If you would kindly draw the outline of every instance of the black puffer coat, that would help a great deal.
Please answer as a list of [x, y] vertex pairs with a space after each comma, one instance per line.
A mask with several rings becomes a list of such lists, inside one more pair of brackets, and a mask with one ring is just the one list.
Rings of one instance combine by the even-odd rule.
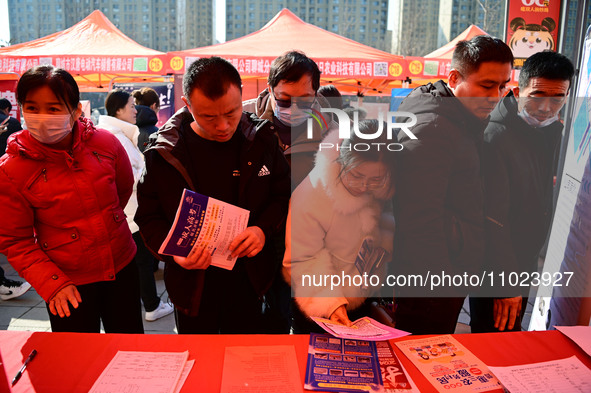
[[[481, 172], [481, 156], [483, 141], [483, 132], [486, 122], [474, 116], [454, 95], [443, 80], [416, 88], [400, 105], [399, 111], [415, 113], [418, 122], [411, 129], [418, 139], [410, 139], [402, 131], [399, 136], [404, 148], [399, 154], [396, 183], [396, 208], [397, 230], [394, 251], [398, 273], [420, 274], [428, 281], [427, 274], [439, 274], [443, 271], [447, 274], [477, 273], [482, 265], [484, 250], [484, 193]], [[420, 296], [431, 295], [452, 296], [463, 295], [465, 291], [458, 292], [448, 285], [441, 292], [427, 292], [416, 284], [413, 288], [406, 287], [409, 296]]]

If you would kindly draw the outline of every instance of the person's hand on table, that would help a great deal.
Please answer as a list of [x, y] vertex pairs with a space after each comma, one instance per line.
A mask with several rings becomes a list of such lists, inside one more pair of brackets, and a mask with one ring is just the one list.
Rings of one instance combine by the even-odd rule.
[[493, 311], [494, 315], [494, 327], [500, 331], [508, 330], [512, 330], [519, 317], [520, 317], [522, 305], [522, 297], [518, 295], [518, 297], [494, 299]]
[[74, 308], [78, 308], [80, 302], [82, 302], [81, 296], [75, 285], [71, 284], [63, 288], [59, 291], [56, 294], [49, 302], [49, 306], [50, 312], [54, 315], [58, 315], [62, 318], [71, 316], [71, 313], [69, 308], [68, 301]]
[[230, 244], [229, 249], [232, 253], [232, 257], [236, 257], [241, 258], [245, 256], [250, 257], [256, 256], [263, 248], [265, 244], [265, 236], [262, 230], [256, 226], [252, 226], [246, 228], [243, 232], [236, 236]]
[[351, 326], [351, 321], [349, 320], [345, 305], [341, 305], [331, 314], [329, 319], [333, 322], [342, 324], [348, 327]]
[[175, 262], [182, 267], [189, 270], [203, 269], [207, 269], [210, 265], [212, 261], [211, 254], [207, 250], [207, 245], [199, 246], [195, 245], [192, 249], [187, 257], [174, 256], [173, 258]]

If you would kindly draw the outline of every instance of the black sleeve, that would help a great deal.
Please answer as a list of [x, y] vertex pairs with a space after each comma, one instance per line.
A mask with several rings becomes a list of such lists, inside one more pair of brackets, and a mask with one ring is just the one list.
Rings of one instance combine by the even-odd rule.
[[291, 185], [290, 168], [279, 146], [275, 135], [271, 135], [271, 140], [270, 144], [272, 151], [271, 159], [274, 170], [271, 174], [272, 178], [271, 192], [267, 199], [268, 202], [254, 224], [262, 229], [266, 238], [284, 229], [288, 210], [289, 201], [291, 193]]
[[145, 154], [145, 168], [137, 186], [138, 207], [134, 219], [138, 225], [142, 236], [148, 249], [161, 260], [168, 261], [173, 260], [168, 256], [158, 255], [158, 251], [173, 224], [176, 212], [183, 190], [186, 186], [181, 174], [155, 150], [147, 150]]
[[449, 139], [449, 134], [440, 129], [427, 129], [435, 125], [425, 124], [415, 127], [414, 131], [420, 135], [419, 139], [403, 141], [404, 150], [400, 152], [399, 166], [397, 170], [396, 193], [397, 246], [402, 248], [395, 252], [400, 252], [401, 262], [400, 269], [407, 273], [424, 274], [429, 270], [448, 269], [450, 264], [446, 233], [446, 201], [449, 179], [453, 170], [452, 143]]
[[[486, 190], [485, 195], [486, 218], [485, 225], [487, 242], [486, 251], [486, 268], [496, 273], [505, 272], [505, 274], [520, 270], [517, 258], [513, 248], [512, 235], [512, 228], [510, 219], [511, 211], [511, 203], [510, 176], [509, 169], [506, 164], [507, 160], [503, 158], [502, 141], [498, 138], [493, 138], [484, 145], [483, 164], [483, 172]], [[519, 289], [508, 286], [503, 289], [503, 296], [511, 297], [520, 295]], [[496, 292], [500, 292], [497, 287]]]

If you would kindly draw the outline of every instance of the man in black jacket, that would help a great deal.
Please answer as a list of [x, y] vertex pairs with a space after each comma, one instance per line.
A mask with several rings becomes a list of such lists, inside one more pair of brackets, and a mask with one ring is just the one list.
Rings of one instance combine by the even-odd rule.
[[[503, 94], [510, 79], [513, 57], [509, 48], [501, 40], [487, 36], [478, 36], [468, 41], [461, 41], [456, 46], [447, 83], [441, 81], [416, 88], [401, 104], [399, 111], [415, 113], [418, 122], [411, 129], [418, 139], [402, 135], [401, 142], [405, 148], [400, 153], [396, 184], [397, 195], [396, 206], [397, 227], [394, 253], [396, 273], [407, 277], [406, 287], [399, 280], [396, 289], [396, 327], [417, 334], [453, 334], [468, 286], [458, 286], [457, 277], [478, 272], [483, 262], [484, 254], [484, 196], [481, 174], [481, 154], [484, 130], [490, 113]], [[440, 286], [430, 285], [437, 284], [437, 278], [441, 279]], [[420, 274], [421, 280], [415, 281]]]
[[170, 298], [174, 305], [177, 328], [180, 334], [212, 333], [264, 333], [265, 328], [262, 316], [262, 299], [271, 284], [280, 262], [274, 251], [273, 236], [282, 230], [285, 222], [290, 194], [289, 167], [268, 122], [242, 111], [241, 82], [240, 75], [230, 63], [218, 57], [197, 59], [188, 69], [183, 81], [183, 88], [185, 107], [177, 112], [158, 132], [156, 141], [145, 150], [146, 169], [138, 185], [138, 208], [135, 219], [148, 247], [154, 252], [158, 250], [174, 221], [177, 208], [184, 188], [239, 206], [250, 211], [248, 228], [232, 241], [229, 248], [238, 259], [232, 271], [210, 266], [211, 256], [202, 248], [194, 248], [187, 258], [159, 255], [165, 262], [165, 283]]
[[568, 58], [555, 52], [545, 51], [533, 55], [527, 59], [520, 73], [518, 86], [496, 106], [485, 132], [485, 151], [483, 165], [487, 192], [486, 196], [487, 218], [486, 223], [487, 245], [486, 270], [505, 274], [505, 286], [494, 285], [492, 290], [481, 294], [488, 297], [470, 298], [472, 332], [489, 332], [509, 330], [521, 330], [521, 321], [526, 306], [529, 287], [510, 287], [508, 277], [514, 272], [519, 274], [519, 283], [538, 270], [538, 258], [548, 233], [552, 215], [553, 185], [563, 126], [557, 115], [566, 101], [574, 71], [574, 67]]

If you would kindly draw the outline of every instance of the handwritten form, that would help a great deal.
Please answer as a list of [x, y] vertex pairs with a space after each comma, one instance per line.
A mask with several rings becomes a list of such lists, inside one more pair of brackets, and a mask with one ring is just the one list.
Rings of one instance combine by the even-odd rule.
[[302, 385], [294, 347], [285, 345], [267, 346], [246, 347], [242, 346], [226, 347], [224, 360], [221, 393], [293, 393], [302, 392]]
[[504, 367], [488, 367], [501, 382], [504, 387], [512, 393], [537, 393], [541, 392], [548, 393], [570, 393], [577, 392], [586, 393], [591, 392], [591, 370], [584, 365], [575, 355], [571, 357], [559, 360], [514, 366]]
[[167, 352], [152, 352], [118, 351], [91, 389], [89, 393], [173, 393], [183, 373], [188, 357], [188, 351], [175, 353]]
[[573, 341], [584, 351], [591, 356], [591, 326], [555, 326], [556, 329], [568, 337]]

